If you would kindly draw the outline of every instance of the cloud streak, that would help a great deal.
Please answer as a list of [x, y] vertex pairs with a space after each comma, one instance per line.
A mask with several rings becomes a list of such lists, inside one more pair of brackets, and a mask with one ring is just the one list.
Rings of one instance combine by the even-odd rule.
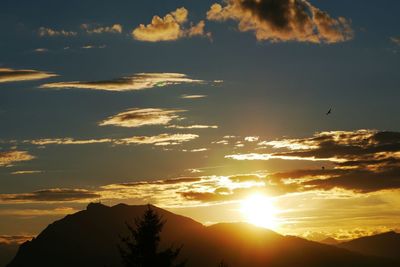
[[75, 202], [86, 201], [92, 199], [100, 198], [100, 195], [94, 192], [83, 189], [74, 189], [57, 188], [53, 189], [48, 189], [36, 191], [32, 193], [10, 194], [0, 194], [0, 202], [5, 203], [25, 203], [46, 202], [50, 203], [55, 202]]
[[45, 27], [40, 27], [38, 31], [38, 35], [41, 37], [47, 37], [45, 36], [53, 37], [57, 36], [72, 37], [77, 36], [77, 32], [71, 31], [61, 30], [57, 30]]
[[69, 89], [73, 88], [97, 90], [116, 91], [130, 91], [148, 89], [158, 87], [163, 87], [172, 85], [187, 84], [201, 84], [206, 82], [202, 80], [193, 79], [184, 74], [178, 73], [139, 73], [129, 76], [115, 79], [111, 80], [95, 81], [78, 81], [64, 82], [48, 83], [41, 86], [41, 88], [64, 89]]
[[319, 9], [306, 0], [226, 0], [224, 5], [215, 3], [211, 7], [207, 14], [207, 19], [215, 21], [220, 21], [233, 20], [238, 22], [238, 29], [243, 32], [250, 31], [254, 32], [257, 40], [262, 41], [266, 40], [273, 42], [292, 41], [318, 43], [335, 43], [349, 40], [354, 36], [349, 21], [342, 17], [336, 19], [331, 17], [328, 13]]
[[21, 151], [14, 150], [10, 151], [6, 151], [0, 152], [0, 167], [5, 167], [14, 165], [15, 163], [33, 160], [35, 157], [31, 155], [26, 151]]
[[147, 108], [143, 109], [135, 108], [112, 116], [103, 121], [98, 124], [101, 126], [108, 126], [131, 127], [139, 127], [147, 125], [164, 125], [169, 124], [172, 120], [181, 118], [177, 113], [185, 112], [185, 110], [166, 109], [152, 108]]
[[0, 83], [12, 82], [25, 81], [36, 80], [45, 79], [53, 77], [58, 76], [57, 74], [46, 72], [41, 71], [33, 70], [20, 69], [20, 70], [8, 68], [0, 68]]
[[164, 133], [159, 135], [151, 136], [135, 136], [124, 138], [118, 138], [86, 139], [62, 138], [50, 138], [30, 140], [25, 140], [24, 143], [30, 143], [34, 145], [42, 146], [53, 145], [80, 145], [101, 144], [124, 145], [132, 145], [130, 144], [142, 145], [143, 144], [161, 146], [176, 145], [193, 140], [199, 137], [199, 135], [193, 134], [170, 134]]

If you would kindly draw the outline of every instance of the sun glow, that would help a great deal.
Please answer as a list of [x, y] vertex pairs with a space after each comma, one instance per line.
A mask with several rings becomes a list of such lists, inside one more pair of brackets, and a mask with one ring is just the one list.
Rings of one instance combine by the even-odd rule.
[[255, 194], [242, 201], [240, 210], [248, 222], [257, 226], [272, 229], [276, 229], [279, 225], [277, 218], [276, 219], [277, 209], [274, 207], [272, 199], [260, 194]]

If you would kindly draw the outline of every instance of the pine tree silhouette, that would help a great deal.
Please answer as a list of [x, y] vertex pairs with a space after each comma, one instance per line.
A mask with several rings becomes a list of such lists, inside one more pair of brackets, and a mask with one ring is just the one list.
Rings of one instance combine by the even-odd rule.
[[218, 267], [228, 267], [227, 263], [226, 265], [225, 262], [223, 260], [218, 264]]
[[127, 223], [127, 226], [130, 232], [130, 236], [121, 238], [124, 246], [120, 246], [119, 249], [124, 263], [126, 267], [185, 267], [185, 262], [174, 264], [180, 252], [181, 248], [174, 249], [172, 246], [163, 251], [159, 252], [158, 251], [160, 240], [160, 234], [164, 225], [166, 222], [148, 205], [147, 209], [142, 217], [135, 219], [135, 228]]

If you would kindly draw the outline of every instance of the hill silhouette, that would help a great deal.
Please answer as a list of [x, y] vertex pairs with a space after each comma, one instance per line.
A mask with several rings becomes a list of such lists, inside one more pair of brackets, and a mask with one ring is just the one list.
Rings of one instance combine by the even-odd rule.
[[400, 260], [400, 252], [399, 254], [400, 246], [400, 234], [392, 231], [385, 233], [369, 236], [359, 238], [346, 242], [338, 244], [338, 247], [342, 247], [355, 252], [383, 257], [395, 259]]
[[[315, 267], [320, 266], [326, 267], [347, 266], [394, 267], [399, 265], [393, 261], [375, 257], [366, 256], [343, 249], [306, 240], [296, 237], [284, 236], [269, 230], [242, 223], [224, 223], [207, 227], [189, 218], [177, 215], [156, 207], [152, 208], [167, 221], [161, 236], [161, 247], [166, 247], [172, 244], [178, 245], [184, 244], [180, 255], [181, 259], [187, 259], [187, 267], [202, 267], [215, 266], [223, 259], [228, 266], [237, 267], [259, 267], [263, 266], [280, 267]], [[120, 236], [125, 236], [129, 233], [124, 222], [133, 223], [133, 219], [142, 215], [147, 206], [130, 206], [122, 204], [111, 207], [100, 204], [89, 204], [87, 209], [68, 216], [51, 224], [34, 239], [23, 244], [17, 254], [7, 267], [40, 266], [44, 267], [83, 266], [123, 266], [117, 246], [120, 242]]]

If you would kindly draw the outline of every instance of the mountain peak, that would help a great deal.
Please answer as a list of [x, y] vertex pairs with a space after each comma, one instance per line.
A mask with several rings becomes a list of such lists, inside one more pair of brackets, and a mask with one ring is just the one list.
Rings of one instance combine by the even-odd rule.
[[105, 205], [100, 202], [91, 202], [91, 204], [90, 202], [86, 208], [86, 210], [98, 210], [102, 209], [109, 208], [109, 207]]

